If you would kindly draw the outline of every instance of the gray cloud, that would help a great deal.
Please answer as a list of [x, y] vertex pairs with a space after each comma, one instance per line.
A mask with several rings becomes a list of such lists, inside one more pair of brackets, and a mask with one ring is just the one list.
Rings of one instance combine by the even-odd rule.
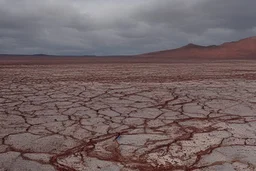
[[74, 55], [95, 54], [99, 55], [122, 54], [134, 54], [165, 49], [175, 48], [191, 42], [204, 45], [217, 44], [242, 38], [255, 35], [256, 33], [256, 12], [254, 8], [256, 4], [255, 0], [164, 0], [126, 0], [122, 1], [116, 0], [50, 0], [39, 1], [29, 0], [0, 0], [0, 53], [20, 53], [25, 54], [42, 53], [66, 55]]

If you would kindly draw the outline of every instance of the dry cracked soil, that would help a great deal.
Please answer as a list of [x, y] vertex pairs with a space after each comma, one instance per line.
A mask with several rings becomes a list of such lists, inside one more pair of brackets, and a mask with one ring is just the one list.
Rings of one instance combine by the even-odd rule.
[[6, 61], [0, 64], [0, 171], [184, 171], [256, 171], [256, 61], [215, 61], [211, 62], [137, 63], [118, 62], [112, 63], [42, 64], [38, 63], [28, 64], [6, 63]]

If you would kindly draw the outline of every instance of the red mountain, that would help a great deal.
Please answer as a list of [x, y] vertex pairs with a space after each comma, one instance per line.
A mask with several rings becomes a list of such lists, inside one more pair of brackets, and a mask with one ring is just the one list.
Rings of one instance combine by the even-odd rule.
[[256, 36], [244, 39], [234, 42], [230, 42], [226, 43], [216, 46], [217, 45], [209, 46], [201, 46], [193, 44], [189, 44], [180, 48], [171, 50], [169, 50], [154, 52], [140, 55], [140, 56], [147, 57], [162, 57], [167, 58], [182, 59], [201, 58], [199, 59], [210, 58], [215, 58], [226, 59], [224, 58], [233, 59], [256, 59]]

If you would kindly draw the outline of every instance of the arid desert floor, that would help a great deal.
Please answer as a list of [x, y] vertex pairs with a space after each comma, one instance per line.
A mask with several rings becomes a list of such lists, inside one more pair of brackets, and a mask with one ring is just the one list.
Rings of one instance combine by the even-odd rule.
[[53, 63], [49, 62], [40, 63], [40, 61], [20, 64], [14, 61], [0, 60], [0, 171], [184, 171], [256, 171], [256, 61], [239, 61], [229, 60], [225, 61], [167, 62], [124, 62], [120, 61], [106, 63], [102, 62]]

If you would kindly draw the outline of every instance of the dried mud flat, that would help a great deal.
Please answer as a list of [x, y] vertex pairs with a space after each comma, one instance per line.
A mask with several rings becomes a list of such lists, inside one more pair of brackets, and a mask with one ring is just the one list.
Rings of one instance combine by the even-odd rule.
[[0, 64], [0, 171], [127, 171], [193, 171], [231, 170], [252, 171], [256, 170], [256, 61], [216, 61], [214, 62], [176, 63], [140, 63], [78, 64], [44, 65], [32, 64], [28, 65]]

